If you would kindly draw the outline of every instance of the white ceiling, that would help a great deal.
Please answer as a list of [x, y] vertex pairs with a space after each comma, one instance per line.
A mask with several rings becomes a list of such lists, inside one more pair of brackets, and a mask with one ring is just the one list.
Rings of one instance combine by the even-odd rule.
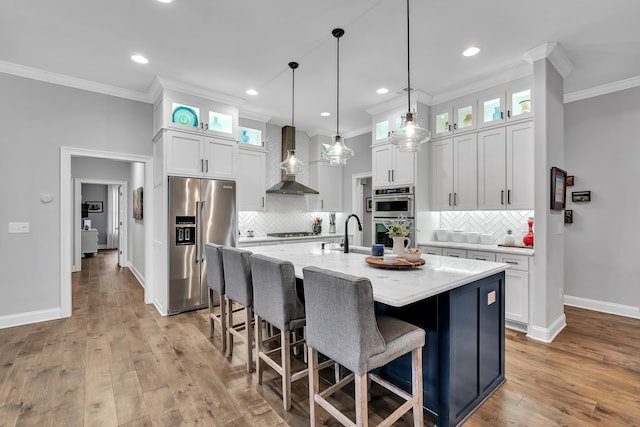
[[[266, 116], [275, 125], [291, 124], [291, 72], [286, 64], [293, 59], [301, 64], [296, 72], [295, 123], [298, 130], [334, 134], [336, 126], [336, 42], [330, 31], [339, 26], [346, 30], [340, 42], [340, 129], [342, 134], [356, 133], [370, 128], [371, 119], [366, 109], [396, 99], [400, 103], [407, 98], [393, 93], [407, 85], [406, 60], [406, 2], [401, 0], [175, 0], [169, 5], [153, 0], [2, 0], [0, 19], [0, 61], [20, 65], [137, 92], [145, 98], [156, 75], [239, 99], [240, 110]], [[457, 2], [438, 0], [411, 0], [411, 86], [439, 100], [452, 96], [458, 89], [493, 78], [507, 78], [528, 69], [523, 54], [547, 42], [558, 42], [575, 68], [565, 79], [565, 94], [640, 76], [640, 0], [464, 0]], [[477, 57], [465, 58], [460, 53], [471, 44], [483, 49]], [[146, 66], [131, 62], [131, 54], [142, 53], [151, 60]], [[375, 90], [383, 85], [391, 90], [387, 95], [376, 95]], [[261, 93], [253, 98], [244, 93], [250, 87]], [[332, 112], [331, 118], [319, 117], [322, 111]]]

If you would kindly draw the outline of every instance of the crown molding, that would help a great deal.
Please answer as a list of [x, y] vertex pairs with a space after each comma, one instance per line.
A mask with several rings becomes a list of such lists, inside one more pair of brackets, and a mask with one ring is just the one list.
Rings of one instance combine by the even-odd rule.
[[219, 92], [170, 79], [165, 77], [157, 76], [153, 83], [157, 80], [159, 85], [164, 89], [176, 91], [185, 94], [208, 99], [237, 107], [241, 106], [247, 100], [237, 97]]
[[568, 56], [562, 46], [556, 42], [547, 42], [526, 52], [523, 57], [528, 63], [533, 64], [533, 62], [546, 58], [550, 61], [561, 75], [564, 78], [573, 71], [574, 67]]
[[514, 62], [512, 66], [507, 66], [504, 71], [497, 73], [493, 73], [484, 78], [456, 88], [452, 90], [434, 96], [432, 105], [435, 105], [482, 91], [511, 82], [511, 81], [530, 76], [534, 73], [531, 65], [518, 60]]
[[[399, 95], [394, 98], [375, 105], [364, 110], [372, 116], [394, 109], [403, 108], [407, 103], [407, 99], [406, 95]], [[432, 105], [433, 100], [432, 96], [420, 90], [414, 90], [411, 94], [412, 100], [420, 102], [427, 105]]]
[[631, 78], [586, 89], [564, 94], [564, 104], [590, 98], [615, 92], [637, 87], [640, 87], [640, 76]]
[[241, 110], [243, 111], [239, 111], [239, 116], [246, 119], [256, 120], [257, 121], [266, 123], [270, 121], [273, 117], [264, 114], [253, 111], [252, 111], [245, 109]]
[[327, 137], [332, 138], [335, 134], [336, 133], [330, 130], [318, 128], [316, 128], [308, 131], [306, 131], [307, 135], [310, 137], [318, 136], [318, 135]]
[[354, 137], [368, 133], [371, 133], [372, 131], [371, 127], [364, 127], [359, 129], [353, 130], [347, 133], [343, 134], [343, 137], [346, 139], [354, 138]]
[[114, 86], [102, 84], [74, 77], [64, 75], [8, 62], [0, 61], [0, 72], [26, 78], [88, 91], [132, 100], [147, 103], [154, 103], [149, 97], [148, 93], [139, 92], [120, 88]]

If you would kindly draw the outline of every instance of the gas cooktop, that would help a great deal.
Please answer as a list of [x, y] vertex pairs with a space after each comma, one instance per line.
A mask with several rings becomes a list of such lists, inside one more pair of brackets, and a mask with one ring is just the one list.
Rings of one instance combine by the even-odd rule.
[[300, 231], [302, 232], [285, 232], [271, 233], [267, 233], [267, 236], [272, 237], [297, 237], [312, 236], [315, 234], [312, 232]]

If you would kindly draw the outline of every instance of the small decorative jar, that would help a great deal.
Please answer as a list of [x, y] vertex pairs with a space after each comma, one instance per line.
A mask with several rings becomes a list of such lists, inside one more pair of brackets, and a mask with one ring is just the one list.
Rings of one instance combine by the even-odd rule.
[[532, 228], [533, 226], [533, 218], [530, 217], [527, 222], [528, 223], [529, 231], [525, 235], [523, 238], [523, 243], [528, 246], [533, 246], [534, 242], [534, 236]]
[[508, 229], [510, 230], [507, 230], [507, 234], [504, 239], [504, 242], [502, 242], [506, 245], [515, 245], [515, 238], [512, 233], [512, 230]]

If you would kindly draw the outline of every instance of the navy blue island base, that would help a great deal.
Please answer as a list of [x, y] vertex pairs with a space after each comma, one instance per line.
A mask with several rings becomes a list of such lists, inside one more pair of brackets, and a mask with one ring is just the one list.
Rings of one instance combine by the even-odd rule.
[[[376, 302], [377, 313], [391, 315], [421, 327], [426, 331], [426, 341], [423, 351], [423, 387], [424, 407], [436, 416], [438, 426], [455, 426], [460, 424], [478, 408], [505, 380], [505, 326], [504, 309], [505, 273], [501, 272], [493, 275], [415, 303], [399, 308]], [[411, 362], [408, 354], [379, 370], [381, 375], [407, 391], [411, 389]]]

